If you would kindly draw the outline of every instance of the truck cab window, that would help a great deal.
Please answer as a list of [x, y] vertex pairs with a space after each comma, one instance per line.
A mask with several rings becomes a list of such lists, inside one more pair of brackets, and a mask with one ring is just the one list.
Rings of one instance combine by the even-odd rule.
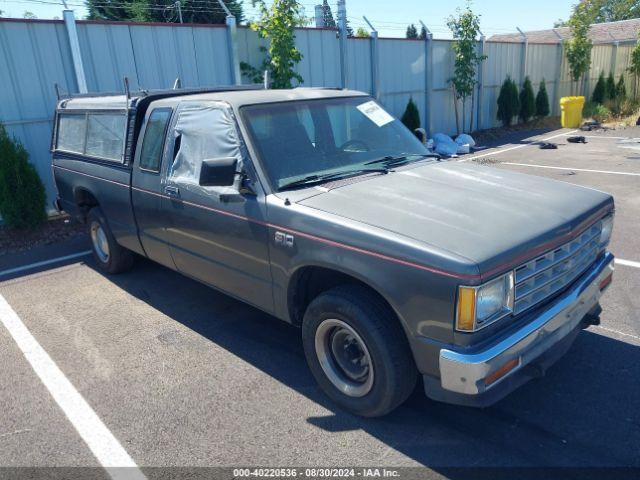
[[173, 111], [169, 108], [160, 108], [152, 111], [149, 117], [145, 131], [140, 157], [139, 168], [145, 170], [159, 173], [166, 130]]

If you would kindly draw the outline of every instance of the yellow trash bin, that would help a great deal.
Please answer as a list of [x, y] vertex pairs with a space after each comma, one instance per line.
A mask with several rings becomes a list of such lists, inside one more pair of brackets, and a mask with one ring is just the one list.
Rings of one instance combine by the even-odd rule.
[[569, 97], [563, 97], [560, 99], [561, 115], [561, 124], [563, 128], [579, 128], [582, 122], [582, 112], [585, 101], [585, 96], [571, 96]]

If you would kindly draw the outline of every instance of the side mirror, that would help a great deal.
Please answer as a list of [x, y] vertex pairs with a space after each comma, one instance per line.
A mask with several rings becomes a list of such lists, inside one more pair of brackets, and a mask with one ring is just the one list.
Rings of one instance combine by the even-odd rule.
[[427, 142], [427, 135], [425, 129], [421, 128], [418, 128], [414, 129], [414, 135], [422, 142], [420, 143], [426, 144]]
[[200, 186], [232, 186], [235, 182], [235, 178], [237, 171], [237, 159], [233, 157], [227, 157], [225, 158], [221, 158], [207, 159], [203, 160], [201, 167], [199, 182]]

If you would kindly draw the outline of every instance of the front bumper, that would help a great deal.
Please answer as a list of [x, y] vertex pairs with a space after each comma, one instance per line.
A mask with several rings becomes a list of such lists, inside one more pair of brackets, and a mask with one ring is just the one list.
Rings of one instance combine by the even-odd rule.
[[[538, 316], [520, 329], [482, 350], [469, 352], [441, 348], [439, 356], [440, 380], [436, 386], [437, 379], [424, 377], [427, 395], [435, 399], [454, 403], [486, 406], [500, 399], [556, 360], [569, 348], [581, 326], [584, 317], [597, 308], [602, 292], [600, 283], [613, 273], [613, 255], [607, 252], [587, 270], [573, 286], [541, 311]], [[497, 373], [505, 370], [507, 366], [511, 368], [503, 375], [496, 379]]]

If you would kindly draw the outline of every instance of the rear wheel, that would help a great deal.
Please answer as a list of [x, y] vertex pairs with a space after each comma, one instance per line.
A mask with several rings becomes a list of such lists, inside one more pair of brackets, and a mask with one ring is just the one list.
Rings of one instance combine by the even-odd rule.
[[90, 210], [87, 218], [88, 222], [90, 239], [91, 239], [93, 255], [101, 270], [111, 274], [120, 273], [128, 270], [132, 267], [134, 259], [133, 253], [117, 243], [100, 208], [95, 207]]
[[304, 348], [307, 361], [313, 374], [323, 391], [342, 408], [354, 414], [371, 417], [384, 415], [403, 403], [415, 388], [417, 372], [405, 334], [397, 322], [392, 311], [380, 298], [365, 288], [358, 286], [341, 286], [323, 293], [311, 302], [304, 316], [302, 330]]

